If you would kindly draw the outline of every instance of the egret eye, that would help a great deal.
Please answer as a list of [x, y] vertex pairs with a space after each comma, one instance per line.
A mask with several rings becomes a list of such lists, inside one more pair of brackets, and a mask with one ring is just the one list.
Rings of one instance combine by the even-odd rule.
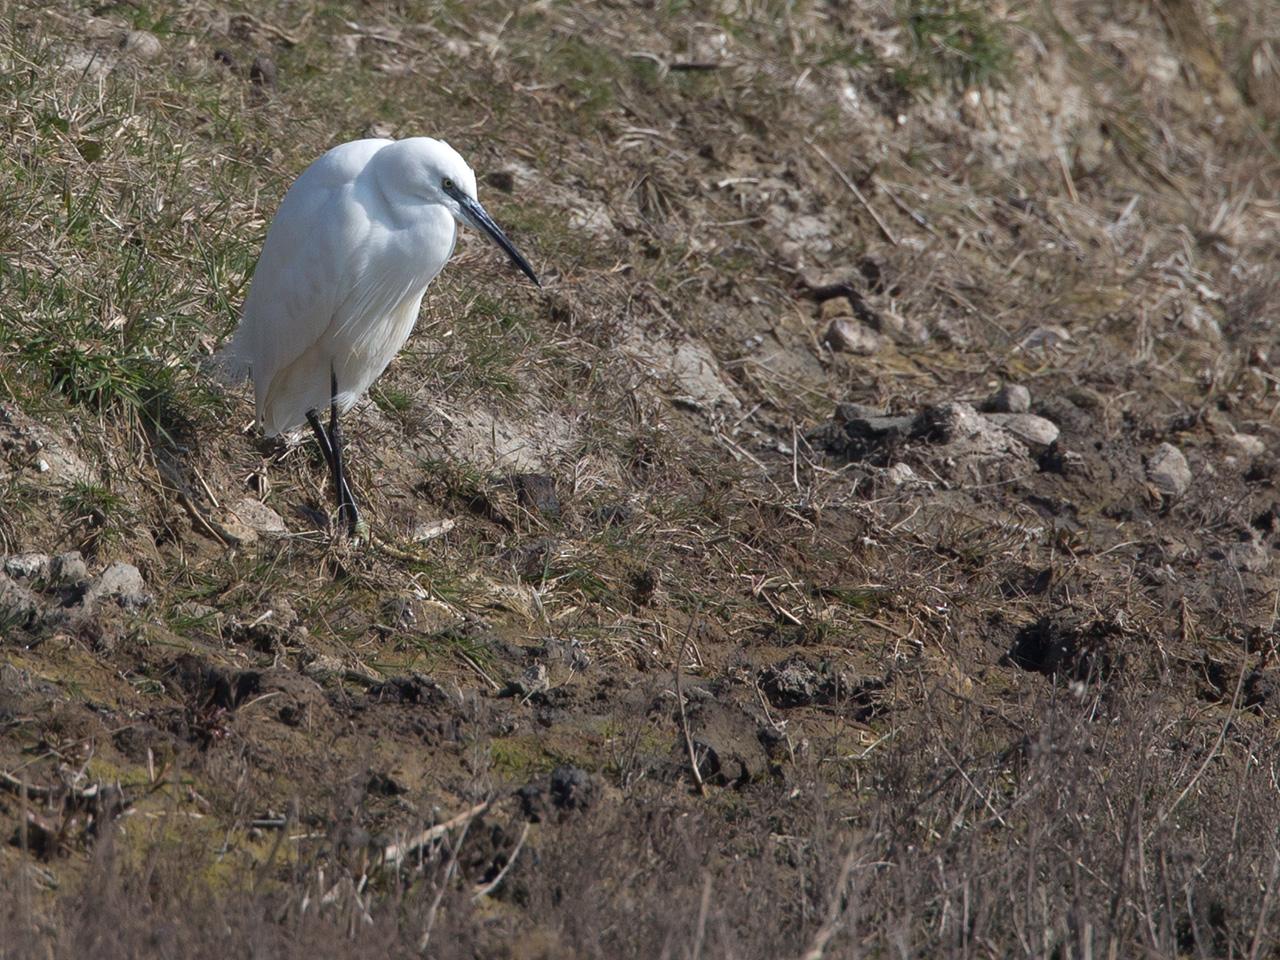
[[447, 192], [451, 192], [455, 186], [454, 182], [451, 178], [445, 177], [442, 181], [442, 189]]

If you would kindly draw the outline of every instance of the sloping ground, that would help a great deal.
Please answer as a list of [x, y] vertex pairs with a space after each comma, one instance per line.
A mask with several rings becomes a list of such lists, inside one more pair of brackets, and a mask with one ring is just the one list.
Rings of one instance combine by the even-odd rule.
[[[595, 6], [378, 4], [7, 6], [2, 24], [5, 154], [0, 159], [0, 773], [1, 955], [678, 957], [1275, 955], [1280, 909], [1274, 756], [1277, 726], [1277, 292], [1277, 36], [1265, 3], [1204, 6], [1172, 0], [1161, 5], [765, 4]], [[471, 236], [428, 296], [416, 337], [349, 420], [355, 483], [381, 544], [334, 541], [325, 469], [308, 443], [268, 444], [253, 434], [251, 402], [204, 379], [201, 362], [230, 330], [271, 214], [292, 177], [331, 144], [369, 134], [446, 136], [478, 170], [482, 198], [547, 281], [537, 292]]]

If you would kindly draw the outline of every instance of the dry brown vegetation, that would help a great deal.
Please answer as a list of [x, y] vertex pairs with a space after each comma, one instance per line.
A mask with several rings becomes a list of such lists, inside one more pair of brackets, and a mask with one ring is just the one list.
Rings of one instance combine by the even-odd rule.
[[[461, 3], [82, 3], [0, 4], [0, 198], [0, 956], [779, 957], [1273, 957], [1280, 941], [1277, 394], [1279, 37], [1267, 0], [978, 4], [968, 0], [604, 5]], [[382, 545], [354, 545], [330, 534], [325, 468], [310, 443], [267, 444], [253, 433], [251, 402], [206, 380], [201, 364], [231, 328], [271, 213], [292, 177], [331, 144], [367, 135], [442, 135], [478, 170], [482, 198], [548, 282], [536, 292], [471, 236], [429, 294], [415, 338], [350, 419], [353, 479]]]

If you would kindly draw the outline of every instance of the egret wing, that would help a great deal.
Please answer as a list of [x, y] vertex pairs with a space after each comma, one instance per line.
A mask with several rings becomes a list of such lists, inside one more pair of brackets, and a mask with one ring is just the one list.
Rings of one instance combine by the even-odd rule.
[[[336, 147], [312, 164], [290, 188], [270, 226], [235, 336], [219, 356], [225, 371], [232, 378], [251, 376], [255, 385], [259, 418], [270, 435], [297, 425], [266, 407], [270, 386], [277, 376], [300, 360], [317, 354], [309, 348], [326, 337], [340, 307], [360, 284], [368, 243], [374, 227], [355, 193], [355, 181], [372, 156], [391, 140], [362, 140]], [[328, 371], [316, 371], [315, 377], [290, 377], [300, 383], [315, 380], [313, 407], [327, 406]]]

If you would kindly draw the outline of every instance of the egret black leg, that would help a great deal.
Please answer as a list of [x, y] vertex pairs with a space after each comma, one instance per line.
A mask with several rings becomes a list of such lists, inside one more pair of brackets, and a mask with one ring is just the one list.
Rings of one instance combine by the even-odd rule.
[[307, 420], [321, 448], [326, 464], [332, 473], [333, 456], [331, 442], [315, 410], [309, 410], [306, 415]]
[[343, 492], [342, 480], [334, 461], [334, 448], [329, 434], [322, 424], [316, 411], [312, 410], [307, 412], [307, 420], [312, 429], [320, 447], [331, 476], [340, 517], [345, 503]]
[[343, 460], [342, 441], [337, 404], [337, 387], [336, 374], [331, 365], [331, 399], [328, 435], [332, 458], [332, 468], [334, 476], [334, 483], [338, 498], [338, 523], [346, 522], [349, 534], [355, 536], [359, 523], [359, 512], [345, 475]]

